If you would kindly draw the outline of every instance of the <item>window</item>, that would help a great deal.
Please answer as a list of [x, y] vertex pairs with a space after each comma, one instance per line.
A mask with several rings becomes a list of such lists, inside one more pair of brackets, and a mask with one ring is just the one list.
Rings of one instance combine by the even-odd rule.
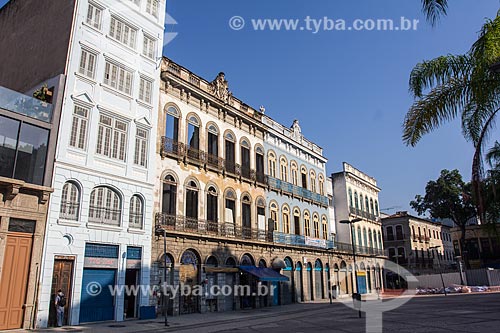
[[119, 195], [113, 190], [107, 187], [98, 187], [93, 189], [90, 196], [89, 213], [89, 222], [119, 226], [121, 218], [121, 201]]
[[93, 4], [89, 2], [88, 8], [86, 22], [90, 26], [99, 30], [101, 29], [101, 25], [102, 9], [97, 7]]
[[298, 186], [298, 168], [296, 163], [292, 161], [291, 166], [291, 172], [292, 184], [296, 186]]
[[229, 189], [226, 191], [225, 202], [225, 222], [228, 223], [234, 224], [235, 222], [235, 204], [236, 196], [233, 190]]
[[371, 214], [375, 214], [374, 211], [373, 199], [370, 199], [370, 210]]
[[311, 235], [310, 224], [310, 216], [308, 212], [305, 212], [304, 215], [304, 220], [305, 232], [305, 236], [309, 236]]
[[357, 230], [358, 242], [358, 246], [363, 246], [362, 234], [361, 227], [358, 226]]
[[199, 157], [199, 139], [200, 135], [199, 124], [198, 119], [193, 116], [192, 116], [188, 118], [188, 156], [192, 158], [198, 159]]
[[143, 39], [143, 55], [147, 57], [148, 58], [155, 60], [156, 56], [156, 40], [150, 37], [145, 35]]
[[301, 169], [302, 187], [305, 189], [307, 189], [307, 172], [305, 168], [303, 168]]
[[217, 193], [216, 189], [212, 186], [208, 189], [207, 194], [207, 220], [208, 222], [217, 223], [218, 219], [218, 200]]
[[236, 172], [235, 153], [235, 148], [234, 137], [231, 133], [227, 133], [225, 137], [225, 149], [226, 171], [233, 174], [237, 173]]
[[179, 128], [179, 113], [176, 108], [172, 107], [167, 108], [166, 122], [165, 131], [166, 143], [167, 147], [164, 147], [170, 152], [177, 152], [178, 147], [177, 142], [178, 142]]
[[319, 238], [320, 237], [319, 232], [320, 234], [319, 223], [319, 217], [315, 214], [313, 217], [314, 235], [315, 238]]
[[363, 196], [364, 195], [360, 194], [360, 207], [359, 207], [362, 212], [363, 210]]
[[299, 209], [295, 208], [294, 211], [293, 215], [294, 223], [294, 233], [295, 235], [299, 235], [301, 234], [300, 219], [300, 213]]
[[316, 176], [313, 170], [312, 172], [311, 170], [310, 174], [311, 190], [314, 194], [316, 191]]
[[126, 69], [122, 66], [106, 61], [105, 68], [104, 80], [104, 84], [105, 84], [126, 94], [131, 95], [133, 75], [132, 72]]
[[394, 235], [393, 228], [392, 226], [388, 226], [386, 229], [387, 240], [389, 241], [393, 241], [394, 239]]
[[78, 186], [72, 182], [66, 182], [63, 187], [62, 192], [61, 198], [60, 217], [62, 219], [77, 221], [78, 220], [79, 208], [80, 192]]
[[208, 131], [207, 140], [207, 152], [208, 154], [207, 159], [207, 163], [210, 165], [217, 167], [219, 166], [218, 151], [218, 130], [214, 125], [210, 125], [208, 128], [207, 133]]
[[148, 131], [143, 129], [137, 128], [136, 131], [135, 149], [134, 158], [134, 164], [144, 167], [148, 166], [147, 165], [147, 158], [148, 150], [147, 152], [148, 142]]
[[152, 104], [152, 91], [153, 83], [151, 79], [147, 79], [143, 77], [140, 78], [139, 93], [139, 100], [140, 100], [148, 104]]
[[352, 191], [349, 187], [348, 191], [349, 201], [349, 205], [350, 207], [354, 207], [353, 204], [353, 200]]
[[111, 17], [110, 24], [110, 30], [109, 35], [114, 39], [132, 48], [135, 48], [137, 30], [129, 25], [125, 23], [114, 17]]
[[140, 196], [136, 195], [133, 195], [130, 202], [129, 217], [129, 226], [130, 228], [141, 229], [143, 228], [143, 214], [144, 216], [143, 207], [143, 202]]
[[243, 140], [241, 143], [240, 151], [241, 155], [240, 157], [241, 159], [241, 172], [243, 177], [247, 179], [250, 179], [250, 152], [249, 145], [247, 141]]
[[86, 108], [76, 105], [73, 112], [73, 118], [69, 145], [76, 148], [82, 149], [86, 149], [86, 141], [88, 122], [88, 116], [90, 109]]
[[287, 234], [291, 233], [290, 232], [290, 212], [288, 207], [286, 206], [284, 206], [282, 210], [283, 212], [283, 232]]
[[323, 216], [322, 219], [322, 229], [323, 237], [326, 241], [328, 238], [328, 226], [326, 217]]
[[270, 217], [274, 222], [274, 231], [279, 231], [278, 216], [278, 208], [276, 204], [274, 203], [273, 202], [270, 206]]
[[288, 181], [287, 174], [287, 162], [285, 158], [283, 157], [281, 158], [280, 159], [280, 172], [281, 180], [284, 180], [282, 181], [286, 182]]
[[325, 195], [324, 188], [324, 180], [322, 175], [320, 175], [319, 178], [319, 194], [321, 195]]
[[382, 232], [378, 231], [378, 241], [379, 249], [382, 249], [383, 248], [382, 239], [381, 233]]
[[375, 209], [374, 214], [377, 216], [379, 216], [379, 209], [377, 200], [376, 199], [374, 203], [375, 205]]
[[402, 226], [401, 225], [397, 225], [399, 226], [396, 226], [396, 239], [398, 240], [402, 240], [404, 239], [403, 230]]
[[162, 213], [172, 216], [176, 216], [176, 209], [177, 187], [177, 183], [172, 175], [167, 175], [164, 180], [163, 183], [162, 207]]
[[11, 178], [20, 179], [32, 184], [42, 185], [44, 178], [49, 131], [45, 129], [12, 119], [6, 117], [0, 116], [0, 176]]
[[363, 246], [366, 247], [368, 246], [367, 232], [366, 228], [363, 228]]
[[243, 195], [242, 198], [242, 211], [241, 215], [242, 219], [242, 224], [244, 236], [251, 236], [251, 200], [249, 196], [247, 195]]
[[355, 208], [358, 209], [359, 209], [359, 201], [357, 192], [355, 190], [354, 194], [355, 204]]
[[262, 148], [258, 147], [257, 146], [255, 155], [256, 161], [255, 159], [256, 167], [256, 174], [257, 182], [264, 183], [265, 179], [264, 172], [264, 152]]
[[369, 200], [367, 196], [365, 196], [365, 208], [366, 212], [370, 213], [368, 212], [370, 212], [369, 209]]
[[186, 189], [186, 211], [185, 213], [187, 218], [197, 220], [198, 218], [198, 188], [197, 184], [193, 181], [191, 181], [187, 184]]
[[105, 115], [101, 115], [100, 118], [98, 132], [96, 153], [111, 158], [125, 161], [126, 155], [127, 126], [126, 123]]
[[273, 153], [269, 153], [268, 156], [268, 166], [269, 170], [268, 171], [270, 176], [274, 178], [276, 177], [276, 158], [274, 154]]
[[157, 0], [147, 0], [146, 3], [146, 12], [154, 16], [154, 17], [158, 17], [158, 10], [159, 4], [158, 6], [159, 1]]
[[265, 213], [265, 200], [262, 198], [258, 198], [256, 202], [257, 206], [257, 226], [259, 230], [264, 230], [266, 229], [265, 224], [266, 224]]
[[95, 75], [96, 59], [96, 54], [89, 51], [85, 49], [82, 49], [81, 53], [79, 69], [79, 73], [89, 78], [94, 79]]
[[370, 228], [368, 231], [368, 242], [369, 240], [368, 246], [369, 248], [373, 248], [373, 236], [372, 231]]

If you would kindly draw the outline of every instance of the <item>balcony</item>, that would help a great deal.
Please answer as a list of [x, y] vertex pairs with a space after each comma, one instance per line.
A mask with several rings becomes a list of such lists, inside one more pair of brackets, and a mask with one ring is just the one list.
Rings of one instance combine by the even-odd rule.
[[349, 209], [351, 214], [361, 218], [364, 218], [371, 221], [378, 221], [378, 217], [377, 216], [373, 214], [351, 206]]
[[[370, 247], [367, 247], [356, 245], [355, 250], [356, 250], [356, 254], [362, 255], [381, 256], [385, 256], [385, 252], [383, 249], [379, 249]], [[354, 247], [350, 244], [344, 243], [338, 243], [337, 241], [335, 248], [336, 250], [344, 252], [352, 253]]]
[[194, 219], [181, 216], [177, 216], [160, 213], [156, 213], [156, 226], [172, 232], [179, 232], [197, 235], [201, 235], [211, 237], [220, 237], [230, 239], [244, 240], [268, 243], [274, 243], [311, 248], [334, 249], [334, 244], [333, 240], [317, 239], [300, 235], [287, 234], [278, 232], [269, 232], [265, 230], [256, 229], [248, 227], [243, 227], [230, 223], [219, 223], [215, 221], [210, 221]]
[[268, 184], [271, 190], [294, 196], [321, 206], [328, 207], [328, 198], [326, 197], [303, 188], [281, 180], [273, 177], [268, 177]]
[[53, 105], [49, 103], [41, 101], [40, 100], [0, 86], [0, 108], [20, 114], [49, 123], [52, 121]]

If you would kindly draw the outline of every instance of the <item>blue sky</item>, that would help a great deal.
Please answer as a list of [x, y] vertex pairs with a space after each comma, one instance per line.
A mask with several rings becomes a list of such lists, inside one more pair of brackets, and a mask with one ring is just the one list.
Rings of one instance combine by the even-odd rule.
[[[469, 49], [486, 18], [494, 16], [500, 7], [499, 0], [451, 0], [449, 14], [434, 29], [425, 21], [420, 10], [420, 0], [355, 0], [345, 1], [249, 0], [245, 1], [223, 0], [167, 0], [168, 12], [179, 24], [168, 26], [168, 30], [179, 34], [166, 48], [164, 54], [208, 80], [213, 79], [219, 71], [225, 71], [232, 93], [253, 107], [264, 105], [269, 116], [286, 125], [291, 125], [293, 119], [299, 119], [303, 134], [324, 148], [324, 154], [329, 160], [327, 168], [328, 173], [339, 171], [344, 160], [377, 179], [382, 191], [380, 195], [381, 208], [400, 206], [387, 212], [409, 209], [409, 202], [418, 193], [423, 193], [426, 182], [437, 177], [442, 168], [457, 168], [469, 179], [473, 147], [463, 139], [458, 122], [454, 122], [427, 136], [414, 148], [404, 146], [401, 139], [401, 125], [405, 114], [412, 102], [408, 89], [408, 77], [413, 66], [420, 61], [449, 53], [463, 53]], [[254, 31], [249, 21], [253, 18], [303, 18], [307, 16], [317, 19], [325, 17], [344, 20], [391, 18], [399, 21], [401, 16], [421, 20], [417, 31], [408, 32], [342, 31], [321, 31], [316, 34], [306, 31]], [[243, 17], [248, 23], [241, 31], [230, 30], [228, 20], [235, 15]], [[0, 6], [8, 1], [0, 0]]]

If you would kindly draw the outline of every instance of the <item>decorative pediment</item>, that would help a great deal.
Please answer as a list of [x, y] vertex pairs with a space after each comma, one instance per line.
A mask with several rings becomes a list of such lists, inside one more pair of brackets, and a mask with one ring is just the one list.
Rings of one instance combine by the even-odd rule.
[[92, 98], [87, 92], [84, 92], [77, 95], [73, 95], [71, 96], [74, 101], [75, 102], [79, 103], [92, 107], [96, 105], [96, 104]]
[[227, 80], [225, 78], [225, 74], [221, 71], [217, 76], [210, 84], [210, 90], [213, 95], [227, 104], [231, 104], [232, 98], [232, 93], [229, 91], [228, 84]]
[[145, 117], [140, 117], [142, 118], [138, 118], [133, 121], [137, 124], [140, 124], [144, 126], [151, 127], [151, 121], [149, 120]]

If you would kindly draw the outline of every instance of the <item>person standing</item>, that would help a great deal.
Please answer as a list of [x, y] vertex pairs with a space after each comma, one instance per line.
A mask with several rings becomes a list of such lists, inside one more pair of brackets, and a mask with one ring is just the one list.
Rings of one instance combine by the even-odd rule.
[[66, 298], [64, 294], [61, 289], [59, 289], [56, 296], [55, 301], [56, 310], [57, 314], [57, 324], [58, 328], [63, 326], [64, 318], [64, 313], [66, 302]]

